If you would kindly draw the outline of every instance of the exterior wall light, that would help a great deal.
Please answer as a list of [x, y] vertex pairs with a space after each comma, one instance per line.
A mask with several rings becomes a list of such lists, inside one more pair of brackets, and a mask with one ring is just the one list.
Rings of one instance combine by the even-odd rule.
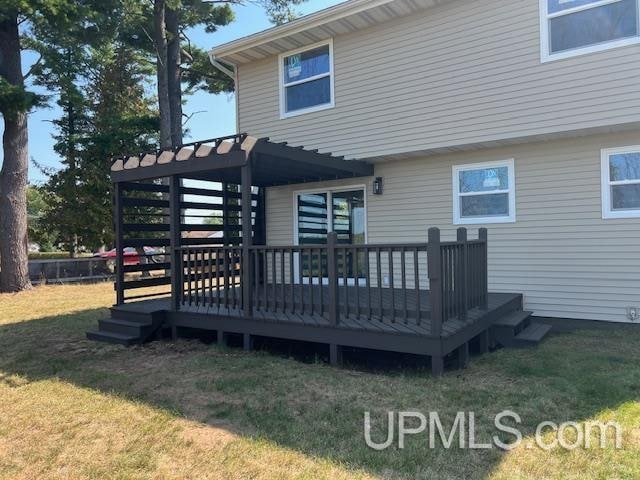
[[373, 186], [373, 194], [377, 195], [381, 195], [383, 192], [383, 181], [382, 177], [377, 177], [374, 179]]

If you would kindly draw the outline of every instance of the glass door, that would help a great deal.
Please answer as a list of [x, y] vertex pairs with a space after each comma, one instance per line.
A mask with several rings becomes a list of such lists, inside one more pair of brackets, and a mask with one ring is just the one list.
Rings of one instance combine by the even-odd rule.
[[[364, 194], [363, 190], [332, 192], [332, 231], [337, 234], [337, 242], [340, 244], [365, 244], [365, 217]], [[341, 255], [338, 258], [338, 275], [343, 278], [345, 274], [349, 280], [364, 277], [364, 252], [359, 252], [357, 264], [352, 252], [348, 252], [346, 259]]]
[[[336, 232], [338, 244], [364, 244], [366, 240], [366, 227], [365, 194], [364, 189], [352, 189], [348, 190], [338, 190], [314, 193], [301, 193], [297, 195], [297, 222], [296, 241], [298, 245], [321, 244], [326, 244], [328, 232]], [[358, 258], [358, 272], [355, 271], [355, 260], [350, 252], [345, 259], [339, 256], [338, 275], [343, 278], [346, 268], [346, 275], [350, 282], [363, 277], [364, 254], [360, 253], [363, 258]], [[318, 261], [322, 262], [323, 272], [327, 272], [325, 256], [321, 259], [313, 258], [311, 266], [308, 259], [299, 259], [296, 263], [298, 270], [295, 277], [299, 279], [301, 272], [304, 281], [310, 277], [312, 272], [317, 277], [319, 268]]]

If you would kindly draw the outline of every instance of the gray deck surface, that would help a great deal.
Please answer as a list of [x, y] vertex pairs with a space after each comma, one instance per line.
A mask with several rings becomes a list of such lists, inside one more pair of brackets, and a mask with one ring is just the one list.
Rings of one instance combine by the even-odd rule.
[[[338, 327], [346, 329], [430, 336], [431, 328], [429, 305], [429, 291], [420, 290], [420, 315], [417, 319], [417, 307], [415, 291], [408, 291], [406, 300], [399, 289], [392, 294], [389, 288], [384, 289], [351, 286], [346, 288], [340, 286], [340, 316]], [[280, 285], [267, 285], [267, 296], [262, 285], [259, 299], [254, 295], [253, 319], [268, 322], [302, 324], [312, 327], [332, 327], [327, 313], [328, 295], [328, 286], [300, 286]], [[180, 311], [200, 314], [233, 317], [240, 317], [244, 315], [240, 307], [240, 289], [228, 289], [225, 296], [224, 290], [194, 294], [185, 297], [184, 302], [180, 307]], [[474, 309], [469, 311], [467, 319], [463, 320], [452, 318], [443, 323], [443, 336], [453, 335], [471, 325], [479, 318], [487, 314], [484, 310]], [[162, 311], [170, 309], [170, 300], [166, 298], [133, 302], [116, 308], [140, 312]], [[520, 294], [502, 293], [489, 293], [488, 312], [495, 310], [517, 298]], [[393, 296], [395, 310], [391, 308]], [[380, 313], [380, 304], [382, 300], [382, 317]], [[268, 305], [265, 305], [264, 297], [268, 299]], [[347, 299], [350, 310], [347, 314]], [[313, 304], [310, 300], [313, 295]]]

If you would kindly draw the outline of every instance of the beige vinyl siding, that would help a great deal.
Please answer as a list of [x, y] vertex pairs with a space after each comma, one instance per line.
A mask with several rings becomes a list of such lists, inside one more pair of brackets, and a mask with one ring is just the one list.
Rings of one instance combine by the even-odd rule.
[[538, 0], [491, 0], [483, 1], [457, 0], [354, 33], [334, 37], [335, 108], [284, 119], [279, 116], [278, 61], [275, 57], [239, 66], [239, 114], [241, 131], [352, 157], [371, 157], [415, 151], [423, 151], [562, 132], [640, 122], [640, 46], [628, 46], [564, 60], [540, 63]]
[[[490, 290], [525, 293], [525, 308], [535, 311], [535, 315], [625, 322], [627, 306], [640, 306], [640, 219], [602, 220], [600, 176], [600, 149], [637, 144], [640, 131], [496, 148], [474, 152], [456, 153], [376, 164], [375, 175], [384, 178], [384, 195], [371, 195], [371, 178], [367, 178], [367, 229], [369, 243], [426, 242], [427, 228], [433, 225], [442, 228], [444, 239], [453, 239], [455, 235], [452, 213], [452, 166], [514, 158], [516, 183], [516, 222], [509, 224], [488, 224], [489, 234], [489, 256]], [[287, 245], [293, 243], [294, 191], [312, 188], [363, 184], [362, 178], [352, 180], [269, 188], [267, 192], [267, 238], [270, 245]], [[479, 226], [469, 225], [470, 237], [475, 238]]]

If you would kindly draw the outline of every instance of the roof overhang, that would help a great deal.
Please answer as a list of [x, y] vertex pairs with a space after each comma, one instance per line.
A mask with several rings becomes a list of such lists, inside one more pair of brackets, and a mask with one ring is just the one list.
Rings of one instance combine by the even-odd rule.
[[252, 167], [252, 185], [257, 186], [272, 186], [366, 176], [373, 176], [373, 165], [363, 161], [349, 160], [313, 150], [290, 146], [286, 142], [278, 143], [272, 142], [267, 138], [258, 138], [243, 134], [225, 137], [186, 144], [174, 149], [149, 152], [114, 159], [111, 168], [111, 177], [113, 182], [125, 182], [147, 180], [177, 175], [183, 178], [240, 184], [240, 168], [250, 162]]
[[237, 65], [265, 58], [326, 40], [335, 36], [349, 33], [383, 23], [396, 18], [412, 14], [416, 12], [452, 0], [350, 0], [299, 18], [287, 23], [215, 47], [209, 52], [212, 57]]

